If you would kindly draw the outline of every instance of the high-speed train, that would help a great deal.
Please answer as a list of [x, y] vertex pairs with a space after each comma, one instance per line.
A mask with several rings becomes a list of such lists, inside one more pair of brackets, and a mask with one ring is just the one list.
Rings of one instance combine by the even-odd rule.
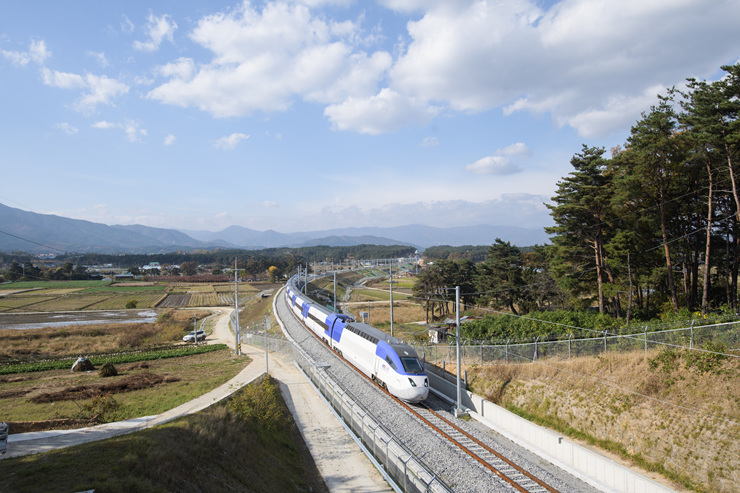
[[285, 291], [288, 304], [299, 319], [325, 343], [354, 366], [396, 397], [406, 402], [417, 403], [427, 398], [429, 390], [428, 379], [416, 352], [412, 347], [365, 323], [355, 321], [347, 315], [335, 313], [303, 294], [298, 287], [301, 280], [295, 275], [288, 281]]

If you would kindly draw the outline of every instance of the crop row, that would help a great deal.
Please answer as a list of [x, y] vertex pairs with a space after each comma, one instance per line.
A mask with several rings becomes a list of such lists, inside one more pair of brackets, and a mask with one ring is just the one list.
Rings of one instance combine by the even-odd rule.
[[[109, 362], [113, 364], [119, 364], [143, 361], [149, 361], [177, 357], [196, 355], [224, 349], [227, 349], [227, 345], [222, 344], [210, 345], [188, 346], [158, 350], [140, 351], [137, 352], [102, 355], [89, 357], [89, 359], [95, 366], [99, 366]], [[21, 373], [65, 369], [70, 369], [73, 362], [70, 358], [42, 361], [23, 363], [16, 363], [0, 366], [0, 375], [7, 374]]]

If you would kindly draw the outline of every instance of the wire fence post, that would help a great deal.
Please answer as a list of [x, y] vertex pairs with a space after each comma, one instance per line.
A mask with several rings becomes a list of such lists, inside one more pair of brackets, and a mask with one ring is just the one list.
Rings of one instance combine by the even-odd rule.
[[510, 338], [509, 340], [508, 338], [506, 343], [505, 350], [505, 360], [508, 365], [509, 359], [509, 355], [508, 350]]
[[604, 353], [606, 356], [607, 350], [607, 330], [605, 330], [604, 333]]
[[647, 358], [647, 333], [648, 327], [646, 326], [648, 325], [644, 326], [644, 345], [645, 355]]
[[690, 334], [690, 349], [692, 350], [694, 349], [693, 345], [694, 339], [694, 325], [695, 321], [693, 320], [691, 321]]
[[537, 360], [538, 354], [538, 346], [539, 336], [537, 336], [535, 340], [535, 346], [534, 350], [533, 359], [532, 361], [534, 362]]
[[571, 359], [571, 346], [572, 338], [573, 334], [571, 333], [570, 332], [568, 339], [568, 359]]

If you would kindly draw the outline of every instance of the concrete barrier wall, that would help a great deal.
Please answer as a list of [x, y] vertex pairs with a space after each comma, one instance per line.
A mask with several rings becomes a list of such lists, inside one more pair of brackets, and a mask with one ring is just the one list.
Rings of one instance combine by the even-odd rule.
[[[461, 394], [462, 407], [475, 419], [483, 423], [513, 441], [595, 487], [605, 491], [632, 493], [665, 493], [674, 491], [593, 451], [574, 443], [558, 433], [532, 423], [483, 398], [465, 390], [464, 385]], [[432, 389], [454, 403], [457, 395], [457, 384], [446, 379], [437, 368], [428, 366], [427, 371]]]

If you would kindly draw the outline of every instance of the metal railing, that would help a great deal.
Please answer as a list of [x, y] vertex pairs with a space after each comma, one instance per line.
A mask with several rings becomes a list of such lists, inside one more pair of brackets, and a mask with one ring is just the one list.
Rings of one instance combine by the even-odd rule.
[[268, 350], [278, 352], [292, 358], [295, 362], [334, 409], [355, 436], [382, 466], [387, 474], [404, 492], [452, 492], [451, 488], [440, 479], [419, 459], [382, 426], [379, 422], [351, 393], [347, 391], [327, 373], [325, 366], [318, 364], [300, 348], [287, 340], [269, 337], [265, 338], [263, 334], [244, 333], [242, 337], [242, 343], [264, 348], [266, 339]]

